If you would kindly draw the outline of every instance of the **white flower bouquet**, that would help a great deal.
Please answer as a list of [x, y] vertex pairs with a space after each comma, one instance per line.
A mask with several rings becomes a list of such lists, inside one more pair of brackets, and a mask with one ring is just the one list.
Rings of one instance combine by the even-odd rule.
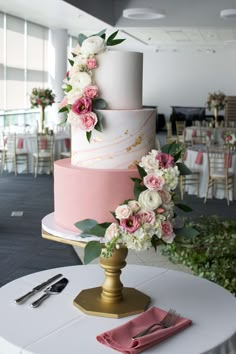
[[[162, 147], [162, 151], [154, 150], [142, 158], [137, 167], [141, 178], [133, 178], [135, 199], [131, 200], [127, 200], [117, 207], [113, 214], [116, 222], [99, 224], [94, 220], [88, 219], [80, 221], [74, 225], [82, 231], [80, 237], [91, 235], [102, 237], [102, 241], [105, 245], [103, 248], [101, 241], [92, 241], [88, 242], [85, 248], [85, 253], [84, 262], [87, 263], [100, 256], [101, 252], [103, 256], [110, 257], [116, 248], [124, 244], [127, 248], [139, 251], [148, 249], [152, 247], [156, 248], [160, 242], [168, 243], [172, 243], [176, 236], [180, 231], [174, 229], [176, 215], [174, 210], [176, 206], [186, 211], [192, 210], [183, 204], [174, 203], [175, 195], [175, 190], [178, 184], [180, 174], [190, 174], [191, 172], [180, 160], [183, 153], [181, 145], [174, 143]], [[180, 234], [191, 236], [196, 234], [195, 230], [188, 228], [182, 228]]]

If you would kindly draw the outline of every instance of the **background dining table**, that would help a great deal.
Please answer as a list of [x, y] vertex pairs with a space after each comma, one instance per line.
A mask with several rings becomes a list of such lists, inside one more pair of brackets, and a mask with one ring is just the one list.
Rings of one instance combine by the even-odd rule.
[[[96, 336], [127, 322], [139, 315], [134, 315], [117, 319], [87, 315], [73, 304], [73, 299], [84, 289], [100, 286], [105, 278], [102, 268], [97, 265], [83, 265], [57, 268], [31, 274], [15, 280], [0, 288], [0, 354], [66, 354], [91, 353], [96, 354], [115, 353], [114, 350], [98, 342]], [[150, 305], [166, 310], [173, 308], [184, 317], [193, 321], [191, 326], [146, 350], [146, 353], [155, 354], [232, 354], [236, 352], [236, 299], [232, 294], [216, 284], [190, 274], [162, 268], [128, 264], [122, 271], [121, 280], [124, 286], [133, 287], [146, 294], [152, 299]], [[34, 287], [57, 273], [63, 274], [69, 281], [65, 289], [58, 295], [53, 295], [46, 300], [37, 308], [32, 308], [29, 304], [42, 294], [38, 293], [21, 305], [15, 304], [14, 299], [26, 293]]]
[[190, 127], [186, 127], [184, 132], [185, 136], [185, 141], [191, 141], [193, 137], [197, 137], [201, 135], [202, 134], [204, 134], [209, 137], [209, 141], [213, 142], [217, 144], [223, 144], [224, 140], [224, 134], [227, 132], [236, 132], [236, 128], [222, 127], [212, 128], [214, 127], [206, 127], [192, 126]]

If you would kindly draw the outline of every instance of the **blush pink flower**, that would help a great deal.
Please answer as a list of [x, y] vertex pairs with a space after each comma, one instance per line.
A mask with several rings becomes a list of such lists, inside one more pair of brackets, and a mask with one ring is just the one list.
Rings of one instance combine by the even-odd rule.
[[153, 211], [141, 210], [138, 214], [138, 215], [140, 218], [140, 222], [143, 223], [149, 224], [153, 225], [154, 224], [156, 219], [155, 214]]
[[156, 156], [156, 160], [160, 161], [159, 162], [159, 167], [163, 168], [167, 168], [175, 166], [174, 165], [174, 160], [173, 156], [170, 155], [162, 152], [159, 152]]
[[87, 97], [92, 98], [90, 99], [97, 97], [98, 95], [98, 87], [95, 85], [89, 85], [91, 86], [87, 86], [84, 90], [84, 95]]
[[97, 123], [97, 115], [93, 112], [88, 112], [90, 113], [81, 114], [79, 117], [79, 118], [78, 122], [81, 129], [87, 131], [87, 132], [92, 131]]
[[86, 63], [88, 68], [89, 69], [91, 70], [97, 67], [97, 62], [95, 58], [88, 58]]
[[120, 220], [120, 224], [124, 230], [130, 233], [134, 233], [140, 226], [140, 219], [138, 215], [131, 215], [130, 217], [126, 219], [122, 219]]
[[164, 237], [167, 237], [172, 235], [173, 233], [173, 229], [172, 224], [168, 221], [164, 221], [166, 222], [163, 222], [161, 226], [162, 228], [162, 233]]
[[115, 211], [115, 215], [117, 219], [122, 220], [120, 219], [125, 219], [129, 218], [132, 214], [132, 210], [131, 207], [126, 204], [124, 204], [119, 206], [118, 206]]
[[158, 191], [162, 189], [164, 185], [165, 181], [163, 177], [161, 176], [156, 175], [153, 173], [149, 173], [151, 174], [146, 175], [143, 180], [144, 185], [150, 190]]
[[77, 114], [85, 114], [89, 112], [91, 112], [92, 106], [92, 102], [90, 98], [88, 97], [82, 97], [78, 99], [73, 103], [73, 104], [71, 108], [74, 113]]
[[171, 195], [168, 191], [164, 190], [160, 190], [159, 193], [159, 194], [161, 198], [163, 203], [166, 204], [170, 202], [171, 200]]
[[113, 238], [118, 236], [119, 232], [119, 226], [115, 223], [113, 223], [106, 229], [105, 236], [107, 239], [107, 240], [111, 241]]
[[67, 106], [68, 103], [67, 98], [65, 95], [64, 97], [60, 103], [59, 104], [59, 109], [61, 109], [66, 106]]

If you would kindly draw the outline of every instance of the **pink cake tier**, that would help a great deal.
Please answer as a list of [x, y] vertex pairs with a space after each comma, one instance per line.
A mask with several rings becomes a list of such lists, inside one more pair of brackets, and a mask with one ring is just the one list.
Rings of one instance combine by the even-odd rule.
[[94, 219], [100, 222], [112, 222], [116, 221], [110, 212], [115, 210], [117, 206], [125, 200], [134, 198], [133, 191], [134, 184], [130, 177], [139, 177], [137, 169], [92, 169], [72, 166], [70, 158], [56, 161], [54, 162], [54, 208], [55, 222], [60, 226], [66, 229], [74, 231], [79, 230], [73, 225], [78, 221], [85, 219]]

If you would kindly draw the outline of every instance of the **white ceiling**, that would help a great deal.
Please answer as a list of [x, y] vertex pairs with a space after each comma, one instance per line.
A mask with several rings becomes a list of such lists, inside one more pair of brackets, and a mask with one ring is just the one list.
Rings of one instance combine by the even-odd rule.
[[[52, 28], [66, 28], [69, 34], [76, 36], [81, 32], [90, 33], [106, 28], [111, 29], [116, 28], [122, 30], [132, 38], [147, 48], [156, 49], [170, 48], [172, 49], [184, 47], [212, 49], [217, 49], [219, 46], [236, 47], [236, 18], [226, 19], [219, 18], [221, 9], [236, 9], [236, 0], [134, 0], [68, 0], [64, 1], [60, 0], [0, 0], [0, 10]], [[166, 11], [166, 18], [159, 20], [144, 21], [136, 20], [129, 20], [122, 17], [122, 10], [125, 8], [133, 8], [137, 8], [142, 7]], [[73, 3], [74, 6], [68, 3]]]

